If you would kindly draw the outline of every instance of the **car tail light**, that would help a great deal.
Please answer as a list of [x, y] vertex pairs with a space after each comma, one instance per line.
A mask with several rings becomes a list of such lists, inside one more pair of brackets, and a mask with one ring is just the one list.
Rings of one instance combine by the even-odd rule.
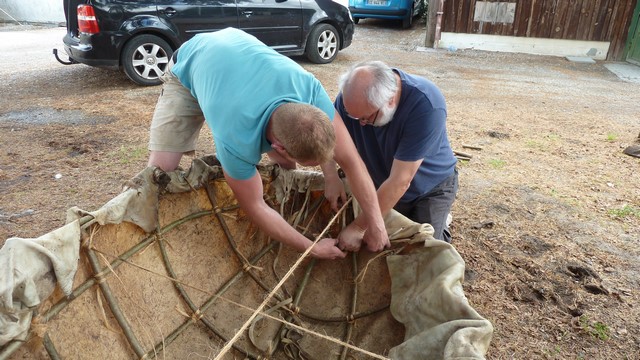
[[85, 33], [94, 34], [100, 31], [98, 23], [95, 16], [94, 8], [90, 5], [79, 5], [77, 9], [78, 21], [78, 29], [80, 33]]

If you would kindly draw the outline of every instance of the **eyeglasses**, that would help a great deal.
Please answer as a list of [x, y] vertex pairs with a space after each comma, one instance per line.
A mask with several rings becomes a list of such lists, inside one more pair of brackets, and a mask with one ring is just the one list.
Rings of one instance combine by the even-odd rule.
[[348, 115], [350, 118], [356, 121], [360, 122], [361, 125], [374, 125], [376, 120], [377, 120], [380, 110], [379, 108], [376, 112], [366, 117], [358, 118]]

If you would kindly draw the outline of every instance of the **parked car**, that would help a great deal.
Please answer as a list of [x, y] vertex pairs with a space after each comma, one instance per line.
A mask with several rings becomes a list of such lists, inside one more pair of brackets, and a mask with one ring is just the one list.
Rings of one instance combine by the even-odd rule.
[[349, 0], [349, 8], [356, 24], [363, 18], [396, 19], [401, 20], [403, 28], [408, 28], [412, 26], [414, 17], [421, 15], [426, 10], [426, 0]]
[[322, 64], [332, 62], [339, 52], [351, 44], [354, 31], [354, 24], [345, 1], [342, 5], [334, 0], [204, 0], [197, 1], [161, 0], [63, 0], [67, 25], [67, 32], [63, 39], [64, 49], [70, 60], [63, 60], [58, 56], [57, 49], [53, 51], [58, 61], [64, 64], [82, 63], [91, 66], [120, 69], [132, 80], [141, 85], [155, 85], [160, 83], [159, 77], [163, 74], [173, 52], [184, 42], [199, 33], [215, 31], [228, 27], [239, 28], [253, 35], [277, 51], [287, 56], [304, 55], [312, 62]]

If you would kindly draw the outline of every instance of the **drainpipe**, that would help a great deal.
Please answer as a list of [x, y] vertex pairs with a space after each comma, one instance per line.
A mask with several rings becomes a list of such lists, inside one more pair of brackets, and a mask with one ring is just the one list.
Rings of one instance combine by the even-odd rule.
[[443, 4], [444, 0], [438, 0], [438, 5], [436, 15], [435, 37], [434, 42], [434, 48], [438, 49], [439, 44], [440, 39], [441, 41], [441, 29], [443, 10]]

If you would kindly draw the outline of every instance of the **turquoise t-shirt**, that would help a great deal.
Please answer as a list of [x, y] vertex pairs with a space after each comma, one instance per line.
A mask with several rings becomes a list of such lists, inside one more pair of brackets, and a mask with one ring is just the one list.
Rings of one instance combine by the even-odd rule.
[[177, 55], [177, 62], [171, 70], [196, 99], [202, 110], [206, 121], [213, 134], [217, 156], [227, 174], [236, 179], [245, 180], [254, 175], [262, 154], [271, 150], [271, 145], [266, 138], [266, 128], [272, 112], [282, 103], [291, 102], [311, 104], [324, 111], [332, 122], [335, 110], [332, 102], [319, 81], [315, 77], [289, 58], [280, 54], [265, 45], [253, 36], [235, 28], [227, 28], [216, 32], [198, 34], [181, 46]]

